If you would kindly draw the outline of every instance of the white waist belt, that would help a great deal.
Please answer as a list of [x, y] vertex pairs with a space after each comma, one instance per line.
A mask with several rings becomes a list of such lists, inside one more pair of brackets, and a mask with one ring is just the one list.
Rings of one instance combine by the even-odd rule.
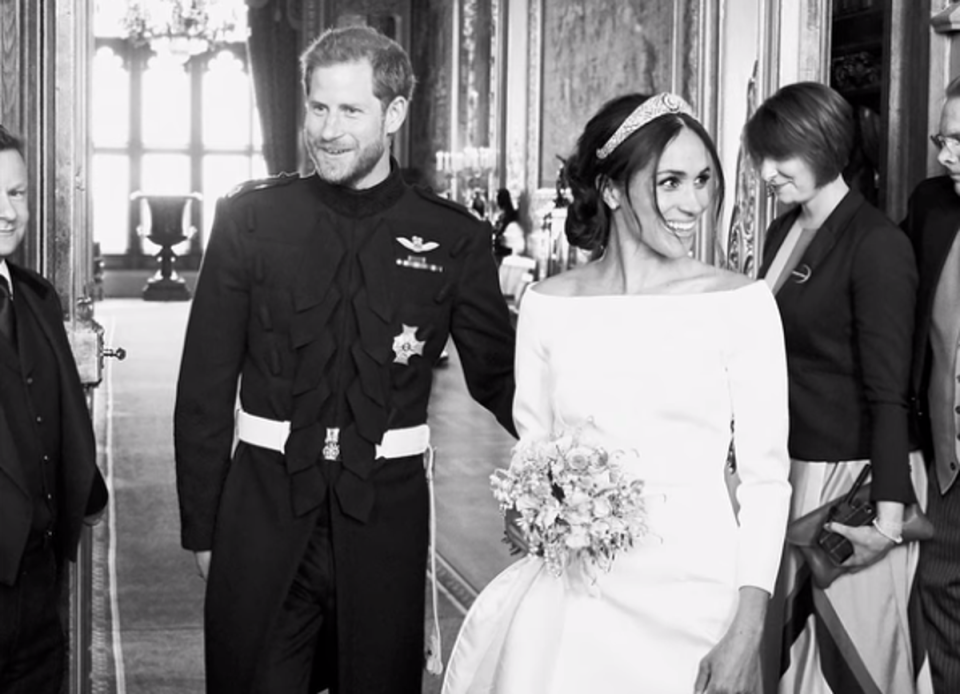
[[[424, 462], [427, 480], [429, 504], [429, 552], [431, 588], [432, 623], [425, 647], [426, 669], [434, 675], [440, 675], [443, 670], [441, 636], [439, 626], [438, 595], [436, 559], [436, 520], [434, 482], [434, 450], [430, 445], [430, 432], [427, 424], [406, 428], [389, 430], [384, 433], [382, 443], [376, 446], [376, 458], [401, 458], [425, 453]], [[290, 422], [273, 420], [252, 415], [238, 408], [236, 418], [236, 437], [247, 443], [283, 453], [290, 430]]]
[[[252, 415], [240, 409], [237, 413], [236, 422], [236, 432], [239, 439], [249, 444], [277, 451], [283, 453], [290, 430], [290, 422], [274, 420]], [[399, 458], [422, 454], [429, 447], [430, 437], [429, 425], [423, 424], [417, 426], [385, 431], [381, 444], [376, 445], [375, 458]]]

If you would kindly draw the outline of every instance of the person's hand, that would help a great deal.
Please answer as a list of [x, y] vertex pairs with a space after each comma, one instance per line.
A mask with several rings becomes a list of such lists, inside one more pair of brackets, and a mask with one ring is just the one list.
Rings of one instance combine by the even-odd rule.
[[199, 551], [195, 552], [195, 559], [198, 572], [201, 578], [206, 581], [208, 576], [212, 553], [212, 551], [209, 550], [205, 551]]
[[895, 546], [894, 542], [881, 534], [874, 526], [869, 524], [857, 527], [849, 526], [834, 522], [825, 523], [824, 528], [849, 540], [853, 546], [855, 552], [841, 565], [853, 571], [860, 570], [873, 564], [881, 559]]
[[745, 587], [740, 590], [740, 604], [733, 622], [727, 632], [700, 662], [693, 694], [755, 694], [761, 688], [760, 647], [765, 612], [769, 594], [759, 588]]
[[503, 542], [509, 545], [511, 554], [516, 555], [521, 554], [526, 555], [529, 550], [528, 546], [519, 527], [516, 522], [519, 517], [519, 513], [513, 508], [507, 510], [504, 516], [504, 535]]
[[95, 526], [101, 522], [105, 514], [106, 508], [104, 505], [104, 508], [97, 512], [96, 513], [85, 516], [83, 520], [84, 524], [90, 527]]
[[761, 679], [759, 652], [760, 634], [749, 634], [745, 632], [732, 630], [727, 632], [717, 645], [701, 660], [694, 689], [695, 694], [754, 694], [759, 690]]
[[852, 571], [858, 571], [875, 563], [884, 557], [896, 544], [889, 536], [897, 537], [901, 534], [904, 506], [898, 502], [880, 500], [875, 503], [878, 523], [896, 528], [885, 535], [872, 525], [856, 526], [848, 526], [834, 522], [826, 523], [824, 528], [850, 540], [854, 548], [854, 554], [843, 563], [843, 567]]

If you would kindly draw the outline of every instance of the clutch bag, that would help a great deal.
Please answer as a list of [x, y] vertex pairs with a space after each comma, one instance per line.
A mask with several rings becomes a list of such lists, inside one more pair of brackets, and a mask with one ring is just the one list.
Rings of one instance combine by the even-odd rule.
[[[865, 481], [870, 469], [868, 464], [861, 472], [851, 489], [843, 496], [828, 502], [790, 523], [787, 528], [786, 541], [801, 551], [810, 568], [815, 585], [823, 590], [849, 569], [842, 564], [853, 552], [852, 544], [840, 535], [824, 529], [824, 524], [833, 521], [851, 526], [863, 525], [872, 521], [875, 515], [870, 499], [870, 485]], [[926, 540], [933, 537], [934, 526], [915, 503], [905, 508], [902, 530], [903, 542]]]

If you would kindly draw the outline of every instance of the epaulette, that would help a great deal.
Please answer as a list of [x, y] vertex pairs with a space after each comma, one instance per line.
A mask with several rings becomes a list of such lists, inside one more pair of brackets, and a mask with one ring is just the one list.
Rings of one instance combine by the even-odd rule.
[[228, 198], [235, 198], [250, 192], [255, 191], [262, 190], [291, 183], [301, 178], [299, 173], [294, 172], [290, 173], [280, 173], [276, 175], [264, 178], [251, 180], [243, 182], [234, 187], [226, 196]]
[[411, 186], [413, 190], [426, 200], [430, 202], [442, 205], [463, 215], [468, 217], [472, 220], [477, 222], [481, 221], [464, 206], [461, 204], [443, 197], [437, 194], [431, 189], [418, 186]]

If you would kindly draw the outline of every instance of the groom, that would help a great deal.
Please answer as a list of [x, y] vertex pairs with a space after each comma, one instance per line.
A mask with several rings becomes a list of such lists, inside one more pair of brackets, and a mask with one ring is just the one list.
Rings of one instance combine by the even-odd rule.
[[[399, 45], [368, 27], [351, 27], [325, 32], [302, 56], [305, 111], [303, 137], [317, 172], [308, 177], [286, 175], [246, 184], [219, 203], [193, 303], [183, 354], [175, 416], [177, 472], [184, 548], [195, 552], [201, 573], [206, 577], [205, 634], [208, 693], [311, 693], [328, 686], [339, 694], [420, 694], [423, 665], [425, 575], [428, 540], [428, 488], [423, 465], [430, 434], [426, 424], [434, 365], [452, 335], [471, 395], [512, 431], [514, 333], [493, 262], [490, 229], [463, 208], [404, 182], [389, 149], [406, 116], [414, 81], [409, 58]], [[238, 382], [241, 409], [236, 414], [237, 447], [232, 450]]]

